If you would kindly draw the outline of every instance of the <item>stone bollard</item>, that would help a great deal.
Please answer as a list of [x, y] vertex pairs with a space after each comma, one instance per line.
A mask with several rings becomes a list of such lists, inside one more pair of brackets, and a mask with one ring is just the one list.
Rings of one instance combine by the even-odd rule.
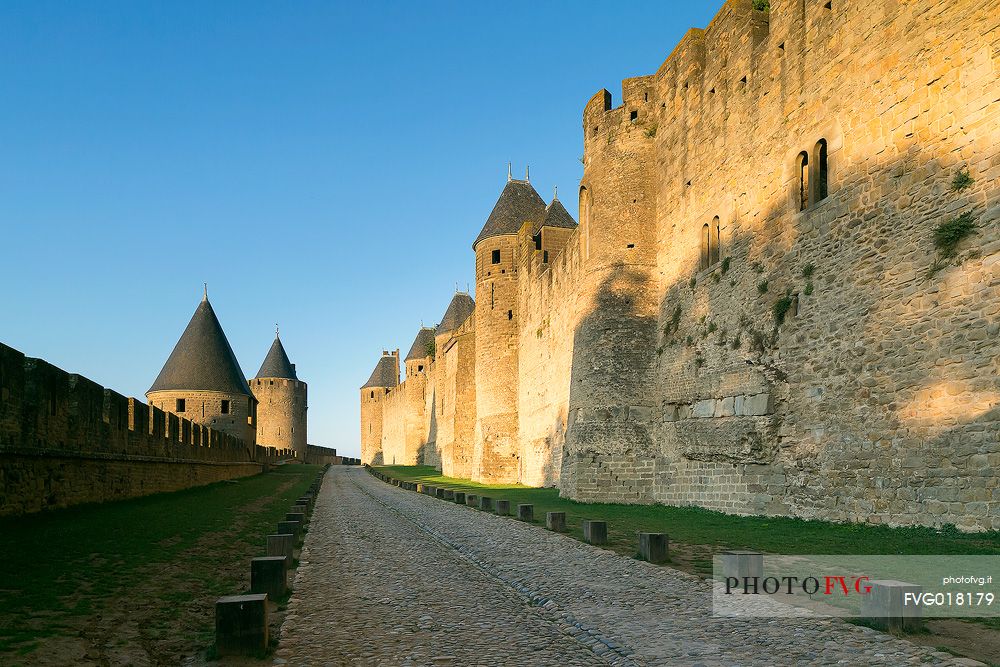
[[455, 491], [450, 489], [445, 489], [443, 497], [445, 500], [454, 501], [455, 495]]
[[453, 493], [453, 502], [460, 504], [465, 504], [466, 500], [466, 494], [463, 492], [457, 492], [457, 491]]
[[565, 532], [566, 528], [566, 517], [565, 512], [546, 512], [546, 525], [547, 529], [558, 532]]
[[871, 586], [870, 592], [862, 598], [860, 615], [879, 629], [895, 632], [905, 631], [910, 632], [921, 630], [923, 624], [921, 606], [914, 596], [920, 596], [923, 591], [923, 586], [894, 580], [874, 580], [867, 583]]
[[417, 482], [415, 490], [419, 493], [425, 493], [425, 485]]
[[436, 487], [432, 486], [425, 486], [424, 488], [424, 492], [426, 495], [435, 496], [437, 491]]
[[517, 519], [528, 522], [533, 522], [533, 504], [518, 504]]
[[275, 534], [266, 536], [266, 552], [268, 556], [283, 556], [287, 558], [288, 565], [292, 563], [295, 540], [295, 536], [291, 534]]
[[466, 494], [466, 505], [474, 507], [478, 506], [478, 497], [474, 494]]
[[440, 499], [445, 499], [445, 489], [439, 487], [437, 488], [436, 489], [436, 497]]
[[296, 521], [281, 521], [277, 523], [277, 533], [282, 534], [292, 534], [297, 541], [301, 535], [301, 523]]
[[252, 594], [250, 595], [227, 596], [217, 599], [215, 610], [216, 644], [217, 653], [221, 656], [235, 655], [240, 656], [251, 656], [263, 653], [267, 650], [269, 644], [267, 594]]
[[607, 525], [605, 521], [589, 520], [584, 520], [582, 524], [584, 539], [588, 543], [596, 545], [606, 545], [608, 540], [607, 531]]
[[669, 539], [667, 534], [661, 533], [654, 533], [640, 532], [638, 535], [638, 551], [639, 555], [642, 559], [655, 564], [666, 562], [668, 558], [669, 550]]
[[729, 550], [721, 552], [723, 576], [727, 578], [737, 578], [741, 580], [746, 577], [763, 577], [763, 554], [757, 551], [735, 550]]
[[276, 601], [287, 593], [287, 562], [285, 556], [254, 557], [251, 561], [251, 593], [266, 593], [271, 601]]
[[304, 526], [305, 520], [305, 514], [293, 512], [290, 512], [285, 515], [285, 521], [297, 521]]
[[479, 501], [479, 509], [485, 511], [492, 511], [493, 507], [492, 497], [480, 496]]
[[510, 500], [496, 500], [495, 506], [495, 510], [498, 515], [506, 516], [510, 514]]

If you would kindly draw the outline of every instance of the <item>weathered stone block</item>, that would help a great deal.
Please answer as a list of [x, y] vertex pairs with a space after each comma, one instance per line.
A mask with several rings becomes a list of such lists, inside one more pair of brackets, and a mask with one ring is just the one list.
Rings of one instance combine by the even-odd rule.
[[520, 520], [529, 522], [533, 522], [533, 504], [518, 504], [517, 517]]
[[875, 580], [868, 582], [872, 590], [862, 598], [861, 616], [880, 629], [892, 631], [915, 631], [921, 629], [923, 624], [921, 604], [916, 603], [916, 597], [922, 593], [922, 586], [894, 580]]
[[445, 489], [438, 487], [435, 490], [435, 496], [440, 499], [444, 499], [445, 497]]
[[668, 535], [661, 533], [656, 533], [640, 532], [638, 535], [638, 552], [640, 557], [645, 560], [652, 563], [663, 563], [667, 561], [669, 556], [669, 540]]
[[582, 523], [584, 537], [584, 541], [596, 545], [602, 545], [607, 544], [608, 539], [607, 530], [607, 525], [605, 521], [589, 520], [584, 520]]
[[566, 528], [566, 517], [565, 512], [546, 512], [546, 525], [547, 529], [558, 532], [565, 532]]
[[742, 550], [728, 550], [721, 553], [722, 568], [724, 577], [734, 577], [741, 580], [745, 577], [763, 577], [763, 556], [761, 552]]
[[276, 600], [284, 596], [287, 592], [287, 567], [288, 563], [285, 556], [265, 556], [251, 559], [251, 593], [266, 593], [271, 600]]
[[268, 535], [266, 538], [266, 552], [268, 556], [286, 556], [288, 564], [292, 563], [295, 540], [295, 536], [291, 534], [280, 534]]
[[490, 497], [480, 496], [479, 501], [479, 509], [485, 511], [492, 511], [493, 507], [493, 499]]
[[772, 395], [769, 393], [761, 393], [745, 397], [743, 405], [743, 416], [761, 416], [773, 413], [773, 406]]
[[446, 489], [445, 491], [444, 489], [444, 496], [443, 496], [445, 500], [454, 501], [455, 497], [455, 491], [450, 489]]
[[716, 399], [704, 399], [706, 400], [697, 401], [692, 407], [692, 417], [697, 418], [706, 418], [715, 416], [716, 404]]
[[281, 521], [277, 523], [277, 534], [290, 534], [294, 535], [296, 540], [301, 536], [301, 530], [302, 524], [297, 521]]
[[735, 397], [727, 397], [717, 401], [716, 408], [715, 417], [726, 417], [735, 415]]
[[459, 492], [457, 491], [453, 493], [452, 500], [456, 503], [461, 504], [465, 504], [466, 500], [466, 494], [463, 492]]
[[496, 500], [495, 506], [495, 510], [496, 514], [506, 516], [510, 514], [510, 500]]
[[466, 502], [468, 506], [478, 507], [479, 501], [477, 495], [473, 494], [466, 494]]
[[419, 493], [424, 493], [426, 492], [425, 487], [425, 485], [421, 483], [416, 483], [416, 487], [415, 490]]
[[290, 512], [285, 515], [285, 521], [296, 521], [304, 525], [305, 521], [305, 513]]
[[220, 656], [236, 655], [241, 656], [255, 655], [266, 651], [269, 642], [268, 627], [267, 594], [252, 594], [250, 595], [228, 596], [219, 598], [216, 603], [215, 614], [216, 638], [216, 650]]

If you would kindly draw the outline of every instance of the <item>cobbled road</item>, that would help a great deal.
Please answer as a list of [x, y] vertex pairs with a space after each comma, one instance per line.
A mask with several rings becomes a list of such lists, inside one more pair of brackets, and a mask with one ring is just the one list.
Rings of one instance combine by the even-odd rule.
[[480, 665], [484, 666], [671, 665], [961, 665], [970, 663], [868, 629], [828, 619], [713, 619], [709, 584], [686, 573], [628, 558], [534, 526], [387, 485], [357, 467], [332, 467], [324, 479], [306, 539], [274, 663], [298, 666], [343, 665]]

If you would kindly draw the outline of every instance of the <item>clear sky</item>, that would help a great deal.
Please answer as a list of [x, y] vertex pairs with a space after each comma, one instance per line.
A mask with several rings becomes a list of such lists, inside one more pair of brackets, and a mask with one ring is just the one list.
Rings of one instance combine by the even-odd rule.
[[705, 27], [722, 2], [363, 2], [62, 2], [6, 0], [0, 11], [0, 341], [127, 395], [143, 397], [200, 300], [203, 281], [246, 375], [255, 375], [279, 322], [286, 349], [310, 389], [309, 442], [359, 455], [359, 392], [384, 348], [407, 350], [420, 325], [439, 321], [456, 286], [474, 282], [472, 244], [504, 184], [508, 159], [519, 178], [530, 163], [532, 182], [547, 201], [558, 184], [566, 207], [576, 216], [575, 190], [582, 173], [581, 109], [592, 94], [606, 87], [620, 104], [620, 79], [654, 72], [690, 26]]

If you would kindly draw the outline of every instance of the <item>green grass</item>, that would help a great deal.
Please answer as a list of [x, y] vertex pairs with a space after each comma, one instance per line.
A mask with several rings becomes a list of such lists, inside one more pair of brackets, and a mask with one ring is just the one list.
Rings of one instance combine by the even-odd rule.
[[518, 485], [484, 485], [467, 480], [445, 477], [433, 468], [426, 466], [383, 466], [376, 469], [397, 478], [509, 500], [514, 513], [516, 504], [533, 503], [536, 522], [544, 525], [545, 513], [549, 511], [566, 511], [569, 534], [582, 540], [581, 519], [607, 520], [610, 547], [629, 556], [635, 555], [638, 531], [668, 533], [671, 544], [697, 545], [700, 557], [691, 559], [689, 570], [711, 570], [711, 561], [705, 561], [704, 554], [726, 548], [747, 549], [786, 554], [1000, 554], [1000, 532], [980, 533], [962, 533], [953, 528], [937, 529], [918, 527], [894, 528], [864, 524], [842, 524], [782, 517], [736, 516], [694, 507], [581, 503], [559, 497], [558, 489], [525, 487]]
[[[279, 466], [269, 473], [180, 491], [115, 502], [87, 505], [21, 517], [0, 519], [0, 559], [9, 574], [0, 585], [0, 656], [9, 651], [28, 652], [47, 636], [78, 633], [92, 615], [111, 607], [157, 577], [165, 578], [167, 585], [157, 585], [147, 601], [152, 620], [173, 621], [193, 603], [210, 604], [219, 595], [239, 593], [249, 576], [249, 564], [234, 571], [246, 573], [239, 577], [224, 568], [230, 561], [263, 554], [264, 536], [272, 532], [296, 498], [304, 494], [322, 466]], [[208, 626], [198, 636], [209, 641], [214, 631]], [[163, 575], [166, 567], [174, 568], [172, 575]], [[170, 581], [188, 585], [171, 588]]]

